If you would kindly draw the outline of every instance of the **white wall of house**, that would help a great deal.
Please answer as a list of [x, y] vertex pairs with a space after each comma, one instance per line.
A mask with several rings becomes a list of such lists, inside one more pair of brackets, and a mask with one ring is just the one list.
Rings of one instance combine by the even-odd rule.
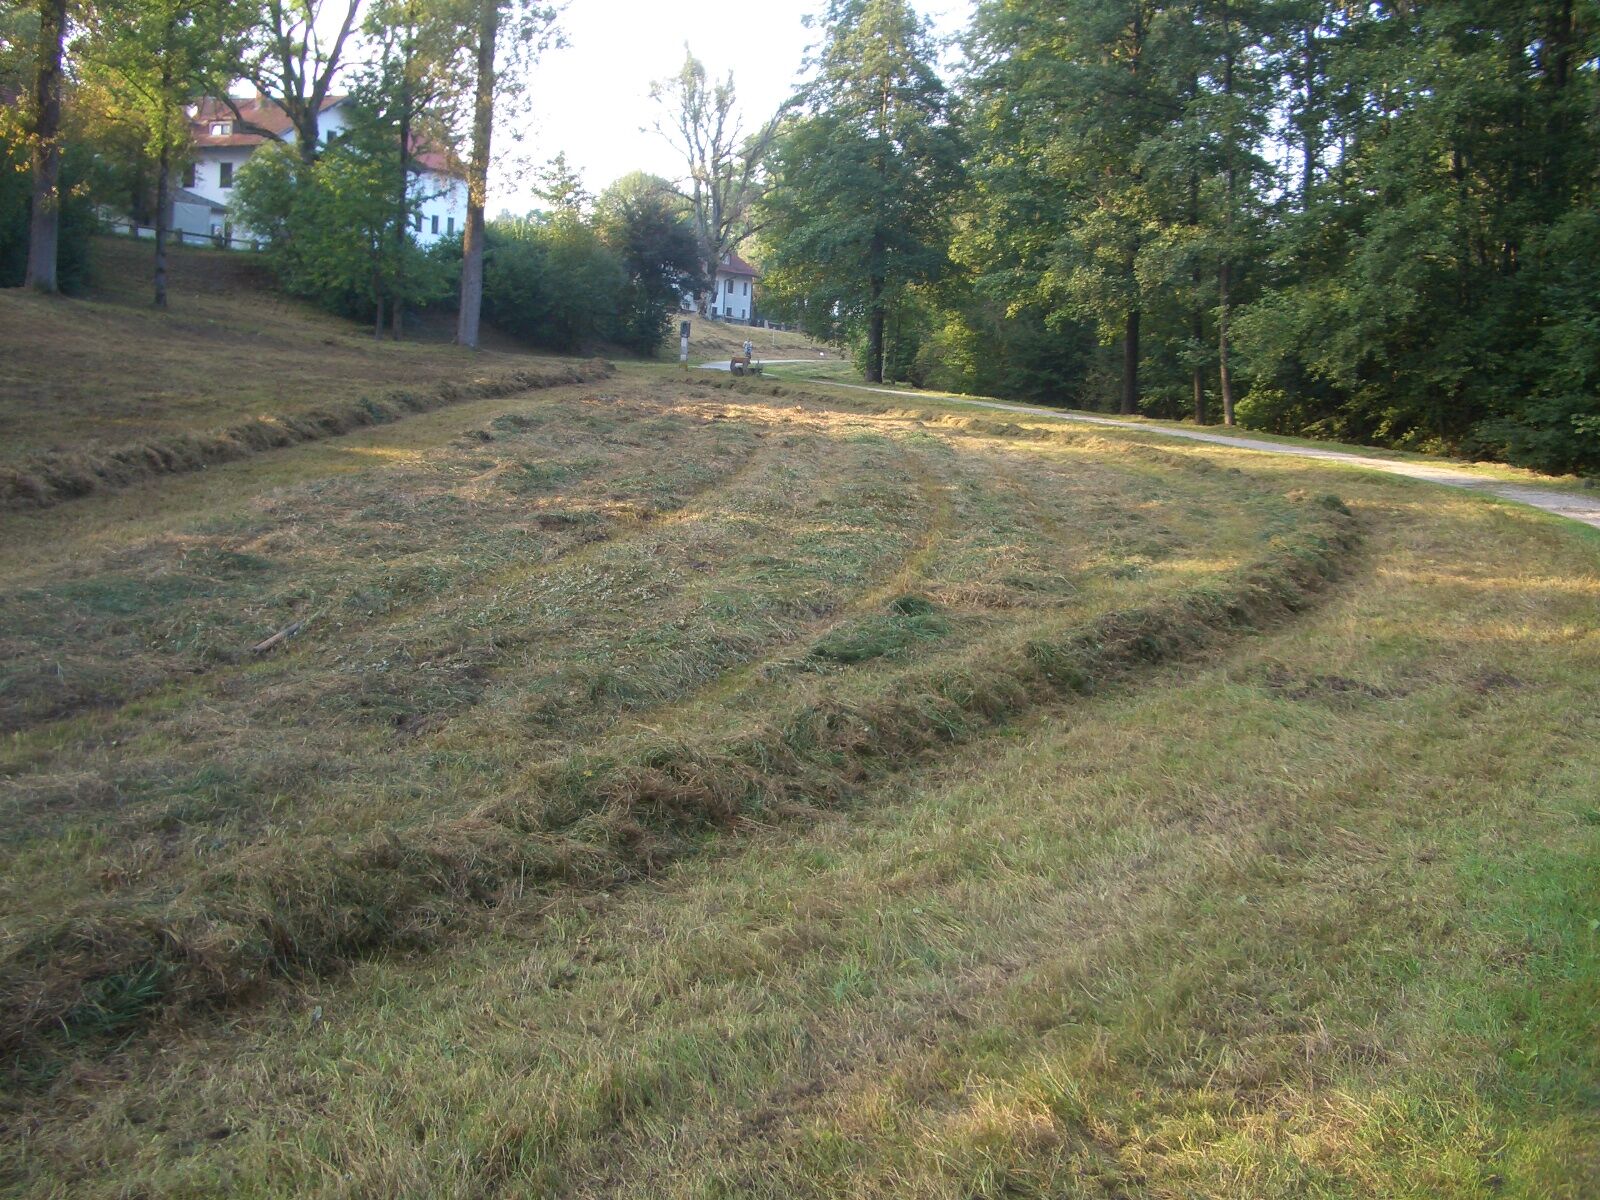
[[414, 176], [411, 186], [413, 221], [413, 238], [425, 247], [443, 238], [463, 234], [465, 226], [468, 197], [468, 190], [464, 180], [425, 169]]
[[[465, 180], [439, 172], [424, 170], [415, 173], [411, 188], [413, 207], [412, 231], [415, 241], [425, 246], [464, 230], [468, 195]], [[223, 207], [230, 205], [233, 187], [239, 172], [257, 147], [196, 147], [191, 180], [187, 177], [181, 181], [188, 190]], [[325, 142], [347, 127], [347, 120], [340, 104], [322, 111], [319, 123], [319, 136]], [[214, 235], [230, 232], [235, 236], [248, 237], [248, 231], [240, 227], [231, 227], [227, 217], [212, 213], [208, 232]], [[292, 130], [284, 136], [287, 142], [293, 143], [294, 134]]]
[[753, 303], [753, 281], [748, 275], [732, 275], [719, 271], [716, 278], [716, 285], [711, 297], [712, 315], [730, 320], [749, 321]]

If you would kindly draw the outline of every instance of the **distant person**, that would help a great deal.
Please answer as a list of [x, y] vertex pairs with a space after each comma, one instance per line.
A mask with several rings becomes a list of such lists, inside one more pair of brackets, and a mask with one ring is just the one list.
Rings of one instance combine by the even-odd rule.
[[748, 360], [753, 359], [753, 342], [747, 338], [743, 343], [743, 351], [744, 357]]

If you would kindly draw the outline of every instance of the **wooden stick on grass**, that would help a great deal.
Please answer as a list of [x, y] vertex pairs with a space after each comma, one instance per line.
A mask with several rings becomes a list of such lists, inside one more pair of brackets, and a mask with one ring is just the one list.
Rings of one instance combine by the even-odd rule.
[[302, 629], [305, 621], [296, 621], [273, 634], [250, 648], [253, 653], [262, 653], [267, 652], [296, 634]]

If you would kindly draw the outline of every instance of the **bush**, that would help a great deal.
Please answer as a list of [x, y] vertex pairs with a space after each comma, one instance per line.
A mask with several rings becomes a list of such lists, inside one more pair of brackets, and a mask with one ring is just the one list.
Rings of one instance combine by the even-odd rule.
[[487, 229], [483, 312], [498, 328], [530, 344], [558, 351], [574, 351], [588, 343], [614, 339], [626, 277], [620, 257], [604, 245], [593, 228], [574, 217], [564, 216], [554, 220], [529, 218], [492, 222]]
[[370, 318], [379, 304], [398, 300], [404, 306], [423, 306], [447, 296], [455, 279], [446, 253], [421, 247], [409, 237], [395, 239], [395, 220], [399, 198], [390, 166], [352, 140], [331, 143], [312, 168], [305, 167], [292, 147], [276, 143], [262, 146], [239, 173], [233, 207], [242, 224], [269, 241], [268, 260], [282, 288], [346, 317]]

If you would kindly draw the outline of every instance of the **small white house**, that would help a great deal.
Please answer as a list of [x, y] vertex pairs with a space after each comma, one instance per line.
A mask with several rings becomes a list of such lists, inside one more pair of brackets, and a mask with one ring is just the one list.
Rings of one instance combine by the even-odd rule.
[[[229, 202], [237, 173], [258, 147], [271, 139], [265, 135], [236, 128], [240, 118], [291, 143], [296, 134], [285, 112], [272, 100], [257, 96], [234, 98], [238, 114], [225, 102], [211, 97], [189, 106], [194, 158], [173, 197], [171, 228], [187, 234], [217, 237], [249, 237], [249, 231], [234, 226], [229, 214]], [[446, 154], [421, 149], [414, 155], [415, 165], [411, 184], [413, 237], [423, 246], [465, 230], [468, 190], [462, 170]], [[329, 96], [324, 103], [319, 122], [319, 137], [325, 143], [347, 127], [346, 96]]]
[[735, 253], [725, 254], [717, 271], [710, 299], [710, 317], [747, 323], [751, 321], [754, 310], [753, 288], [759, 272]]

